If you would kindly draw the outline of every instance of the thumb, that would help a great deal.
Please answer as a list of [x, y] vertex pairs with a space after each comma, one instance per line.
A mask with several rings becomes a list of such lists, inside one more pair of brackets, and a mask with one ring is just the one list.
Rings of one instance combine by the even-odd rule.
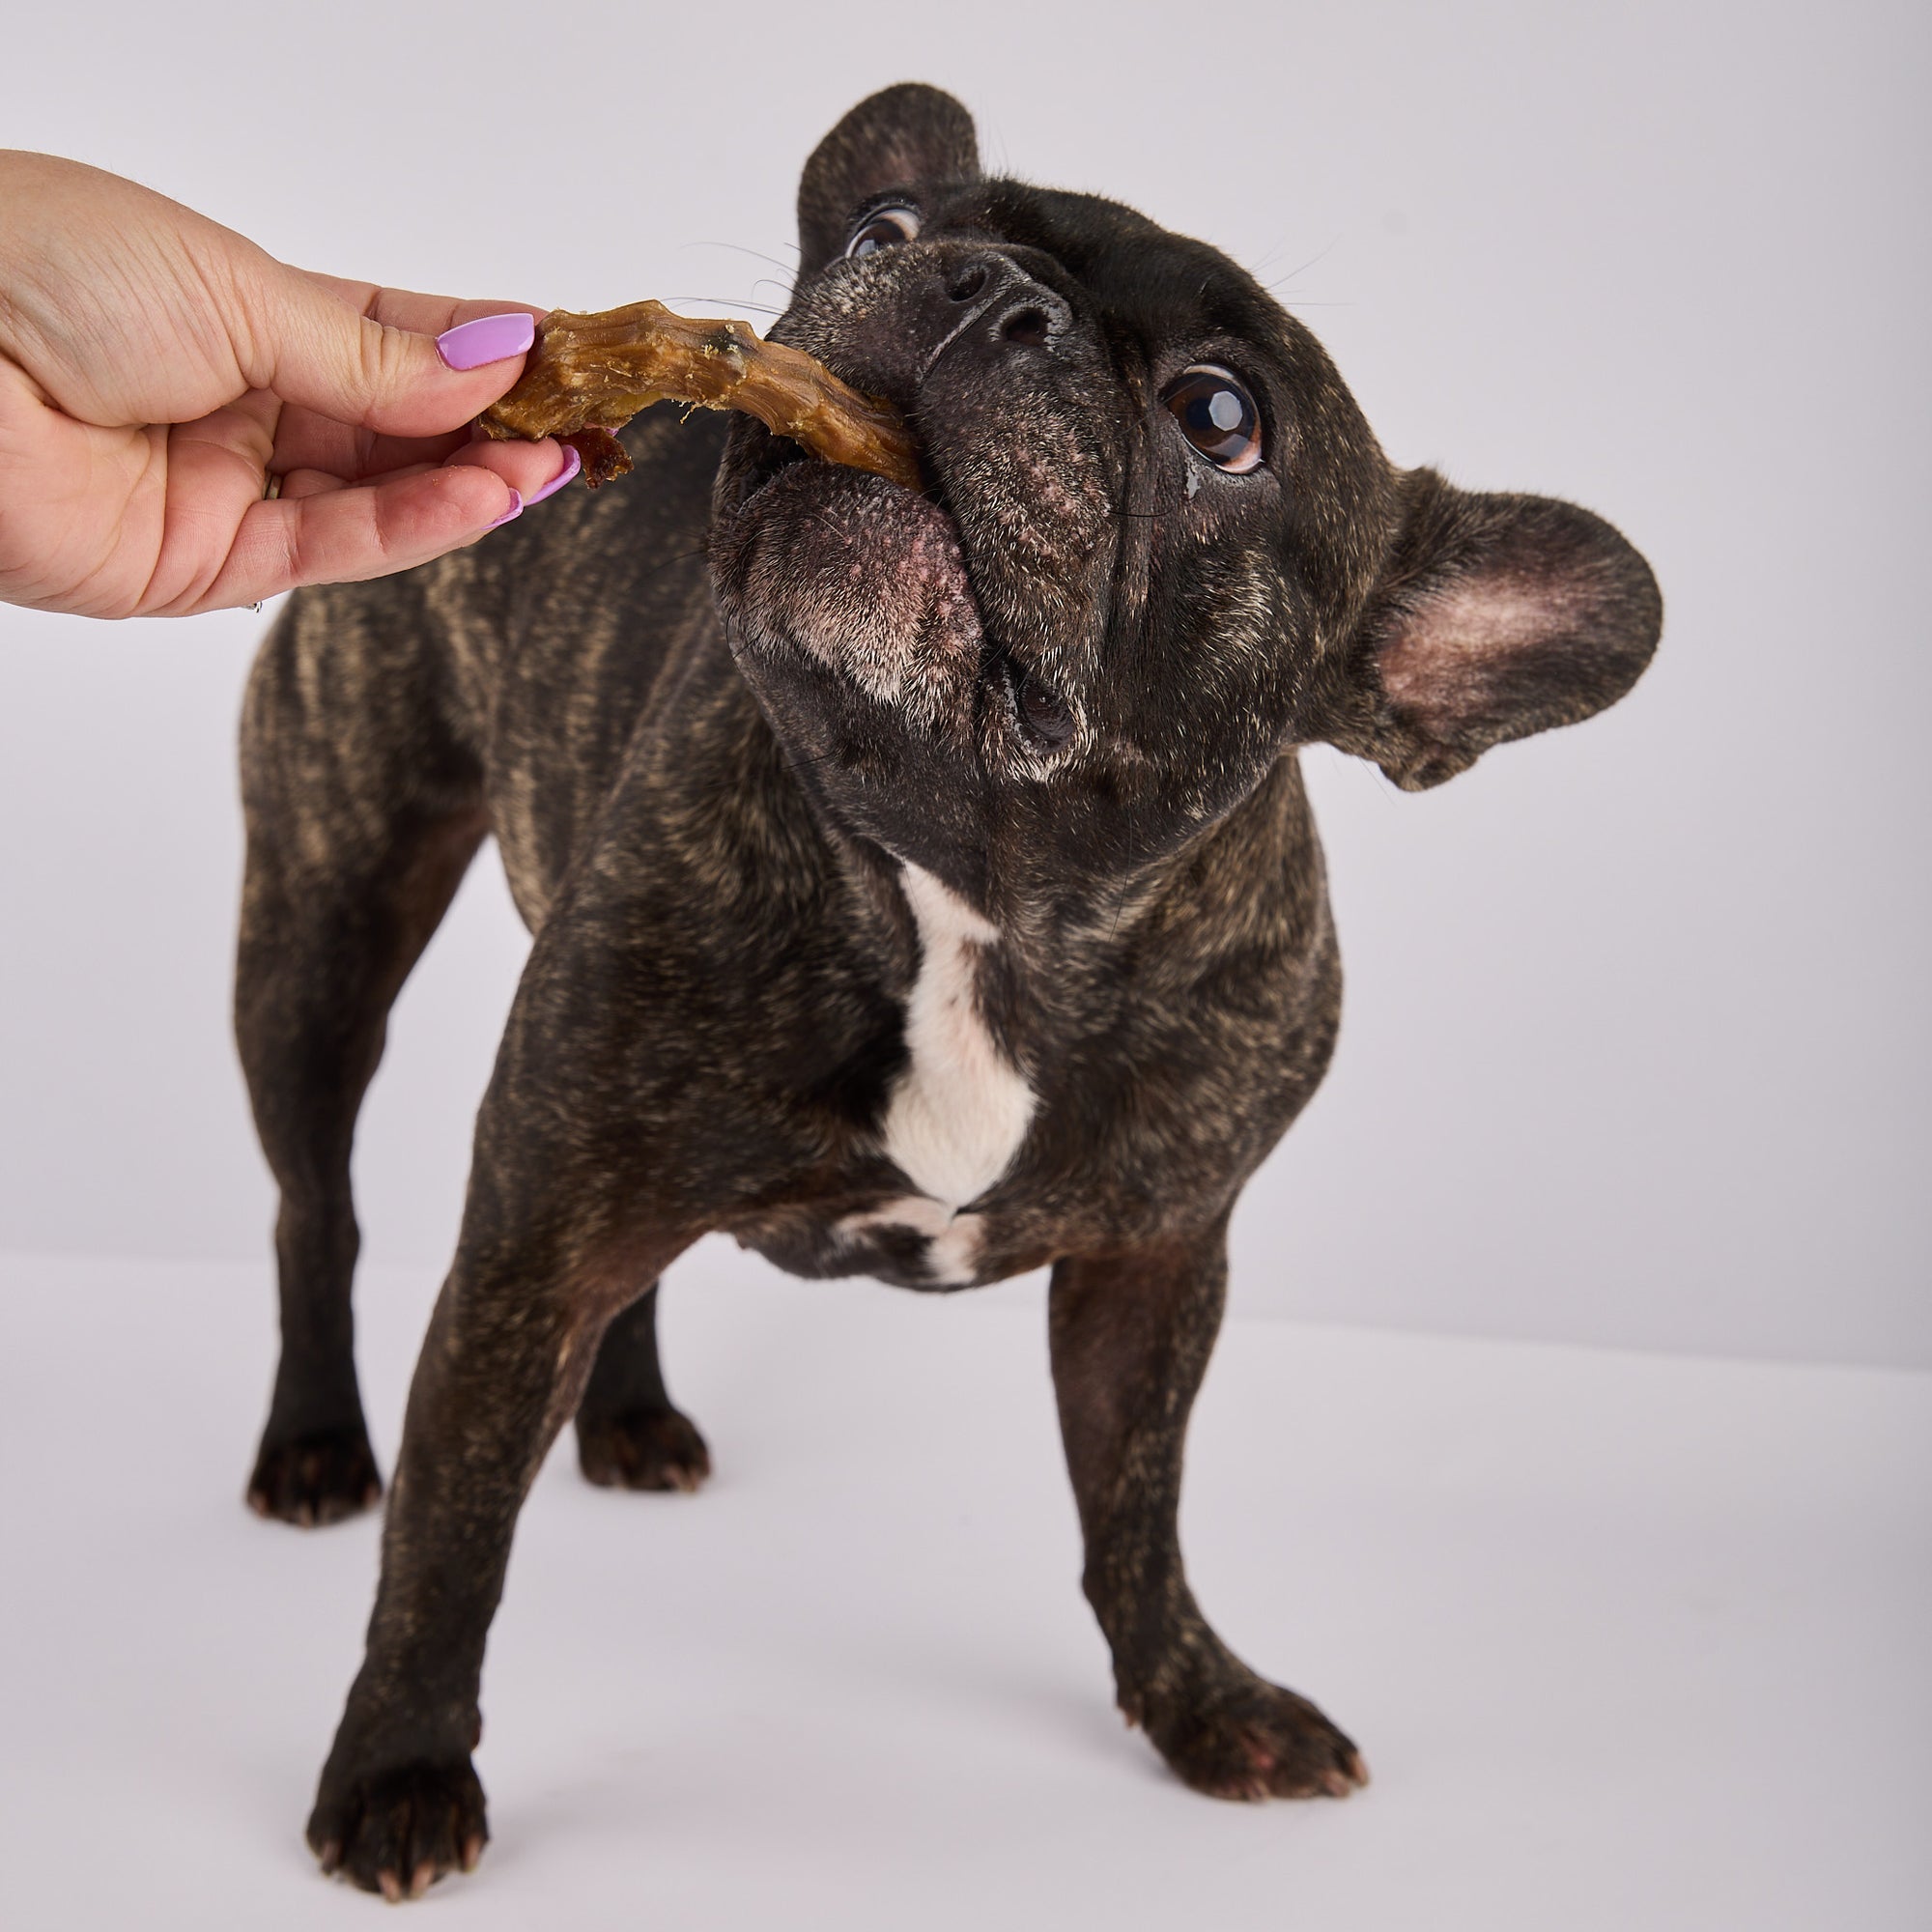
[[457, 430], [507, 391], [521, 375], [540, 311], [510, 303], [462, 302], [309, 273], [276, 265], [261, 293], [250, 377], [255, 385], [333, 420], [398, 437], [430, 437]]

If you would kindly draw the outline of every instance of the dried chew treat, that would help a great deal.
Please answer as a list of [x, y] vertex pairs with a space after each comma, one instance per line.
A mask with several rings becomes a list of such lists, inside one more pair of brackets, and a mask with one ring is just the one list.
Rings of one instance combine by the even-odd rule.
[[661, 400], [745, 411], [824, 459], [879, 474], [915, 490], [922, 488], [915, 444], [895, 410], [850, 388], [804, 352], [762, 340], [742, 321], [694, 321], [648, 299], [600, 314], [553, 311], [539, 327], [536, 345], [517, 384], [479, 418], [485, 435], [498, 440], [556, 438], [578, 449], [590, 487], [630, 470], [630, 460], [611, 433], [640, 411]]

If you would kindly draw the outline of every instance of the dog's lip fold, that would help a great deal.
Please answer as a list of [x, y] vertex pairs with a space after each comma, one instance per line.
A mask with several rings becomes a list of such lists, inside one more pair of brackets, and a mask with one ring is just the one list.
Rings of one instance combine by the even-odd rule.
[[761, 429], [754, 447], [739, 467], [740, 473], [730, 509], [734, 514], [742, 511], [783, 470], [813, 459], [804, 446], [789, 439]]
[[[780, 474], [805, 464], [828, 475], [840, 467], [828, 463], [792, 440], [757, 425], [747, 425], [756, 439], [737, 466], [738, 476], [726, 513], [733, 517], [743, 514]], [[950, 525], [956, 526], [949, 506], [928, 479], [925, 490], [916, 493], [890, 478], [874, 475], [876, 486], [893, 495], [923, 497], [941, 511]], [[922, 452], [922, 469], [926, 469]]]

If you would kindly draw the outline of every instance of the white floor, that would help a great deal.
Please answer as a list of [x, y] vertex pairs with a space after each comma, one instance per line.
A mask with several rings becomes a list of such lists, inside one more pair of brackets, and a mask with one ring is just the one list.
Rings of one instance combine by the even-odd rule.
[[[418, 1910], [434, 1924], [939, 1931], [990, 1926], [1533, 1932], [1908, 1932], [1932, 1924], [1932, 1377], [1688, 1361], [1232, 1321], [1198, 1415], [1186, 1521], [1196, 1591], [1237, 1650], [1320, 1701], [1363, 1743], [1377, 1781], [1347, 1804], [1228, 1806], [1187, 1793], [1112, 1713], [1104, 1653], [1077, 1589], [1077, 1543], [1053, 1424], [1038, 1282], [949, 1300], [782, 1279], [724, 1250], [702, 1250], [672, 1277], [665, 1313], [672, 1386], [710, 1435], [720, 1474], [698, 1498], [597, 1493], [557, 1454], [528, 1505], [484, 1687], [494, 1841], [476, 1877], [442, 1884]], [[357, 1646], [374, 1575], [374, 1521], [306, 1535], [251, 1519], [238, 1500], [270, 1375], [270, 1309], [262, 1270], [0, 1260], [0, 1924], [28, 1929], [365, 1926], [384, 1907], [314, 1873], [298, 1833]], [[379, 1271], [360, 1294], [365, 1388], [385, 1463], [432, 1281]]]

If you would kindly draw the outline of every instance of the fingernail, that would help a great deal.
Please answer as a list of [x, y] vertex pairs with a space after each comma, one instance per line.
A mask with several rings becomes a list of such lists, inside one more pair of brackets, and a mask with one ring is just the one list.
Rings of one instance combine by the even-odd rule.
[[512, 489], [510, 493], [511, 497], [511, 507], [502, 515], [486, 526], [486, 532], [514, 520], [522, 514], [526, 505], [521, 494]]
[[547, 484], [527, 499], [528, 504], [538, 503], [559, 492], [579, 473], [582, 468], [582, 457], [574, 446], [564, 445], [564, 461], [557, 472]]
[[510, 312], [478, 318], [449, 329], [437, 338], [437, 349], [445, 365], [456, 371], [467, 371], [529, 351], [535, 340], [535, 324], [529, 315], [523, 312]]

